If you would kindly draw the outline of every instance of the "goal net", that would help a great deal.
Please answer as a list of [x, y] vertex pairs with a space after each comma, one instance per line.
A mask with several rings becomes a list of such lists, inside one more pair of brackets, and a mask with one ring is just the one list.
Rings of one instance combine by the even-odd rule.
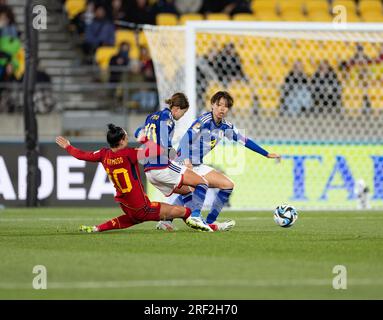
[[[228, 175], [234, 181], [235, 186], [230, 205], [233, 209], [270, 210], [280, 204], [289, 203], [300, 209], [324, 210], [332, 209], [383, 208], [383, 24], [265, 23], [203, 21], [189, 23], [184, 27], [152, 27], [145, 30], [156, 72], [159, 94], [162, 101], [178, 90], [187, 93], [192, 106], [178, 126], [175, 139], [179, 139], [194, 119], [200, 114], [210, 110], [210, 98], [218, 90], [227, 90], [234, 98], [234, 106], [228, 118], [242, 133], [253, 139], [268, 151], [283, 154], [280, 165], [243, 147], [226, 141], [218, 146], [205, 158], [205, 162]], [[366, 203], [360, 200], [363, 195], [367, 199]]]

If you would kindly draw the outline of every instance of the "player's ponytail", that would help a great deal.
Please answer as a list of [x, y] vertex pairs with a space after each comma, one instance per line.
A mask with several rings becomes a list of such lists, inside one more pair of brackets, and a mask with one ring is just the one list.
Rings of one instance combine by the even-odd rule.
[[173, 94], [171, 98], [165, 100], [165, 103], [168, 104], [170, 109], [175, 106], [178, 107], [183, 110], [189, 108], [189, 103], [188, 99], [184, 93], [178, 92], [174, 94]]
[[116, 126], [113, 124], [108, 124], [108, 129], [109, 129], [107, 133], [107, 141], [112, 148], [117, 147], [119, 146], [119, 142], [124, 138], [126, 133], [125, 132], [121, 127]]

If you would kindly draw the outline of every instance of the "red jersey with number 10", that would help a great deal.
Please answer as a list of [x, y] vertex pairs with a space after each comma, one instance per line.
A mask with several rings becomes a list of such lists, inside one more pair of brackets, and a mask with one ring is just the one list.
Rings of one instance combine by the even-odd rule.
[[108, 148], [103, 148], [97, 151], [93, 152], [84, 151], [76, 148], [70, 145], [66, 149], [71, 155], [80, 160], [95, 162], [101, 162], [116, 190], [115, 200], [134, 210], [143, 208], [151, 203], [144, 191], [144, 189], [140, 177], [140, 173], [138, 165], [138, 160], [140, 152], [140, 149], [127, 148], [119, 150], [115, 152]]

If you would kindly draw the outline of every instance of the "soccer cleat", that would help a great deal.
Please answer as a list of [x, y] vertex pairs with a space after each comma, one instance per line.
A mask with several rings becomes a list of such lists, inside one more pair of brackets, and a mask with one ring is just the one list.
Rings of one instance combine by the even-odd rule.
[[207, 232], [213, 232], [209, 225], [205, 224], [201, 218], [199, 217], [195, 217], [189, 216], [185, 221], [186, 224], [190, 227], [197, 230]]
[[79, 229], [80, 232], [84, 232], [89, 233], [98, 232], [98, 228], [95, 226], [89, 226], [81, 225]]
[[218, 231], [228, 231], [234, 227], [236, 223], [234, 220], [227, 220], [223, 222], [216, 222], [214, 223], [218, 228], [217, 232]]
[[175, 231], [177, 230], [176, 226], [171, 222], [173, 221], [162, 220], [157, 223], [156, 228], [158, 230], [171, 231]]

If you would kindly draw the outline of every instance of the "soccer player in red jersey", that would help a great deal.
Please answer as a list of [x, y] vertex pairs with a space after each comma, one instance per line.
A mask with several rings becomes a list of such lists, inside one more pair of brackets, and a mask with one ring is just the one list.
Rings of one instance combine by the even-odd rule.
[[107, 138], [110, 148], [103, 148], [97, 151], [91, 152], [81, 150], [76, 148], [71, 145], [69, 140], [61, 136], [56, 138], [56, 143], [77, 159], [93, 162], [101, 162], [116, 190], [115, 201], [119, 203], [124, 214], [96, 226], [81, 226], [79, 231], [92, 232], [100, 232], [108, 230], [127, 228], [139, 223], [146, 221], [154, 221], [167, 220], [175, 218], [182, 218], [189, 227], [203, 231], [211, 231], [211, 229], [204, 224], [201, 218], [195, 217], [191, 217], [191, 209], [158, 202], [151, 202], [145, 192], [140, 177], [138, 162], [153, 155], [156, 156], [166, 151], [156, 144], [144, 137], [139, 141], [144, 144], [144, 148], [128, 148], [128, 138], [125, 130], [110, 123], [108, 126]]

